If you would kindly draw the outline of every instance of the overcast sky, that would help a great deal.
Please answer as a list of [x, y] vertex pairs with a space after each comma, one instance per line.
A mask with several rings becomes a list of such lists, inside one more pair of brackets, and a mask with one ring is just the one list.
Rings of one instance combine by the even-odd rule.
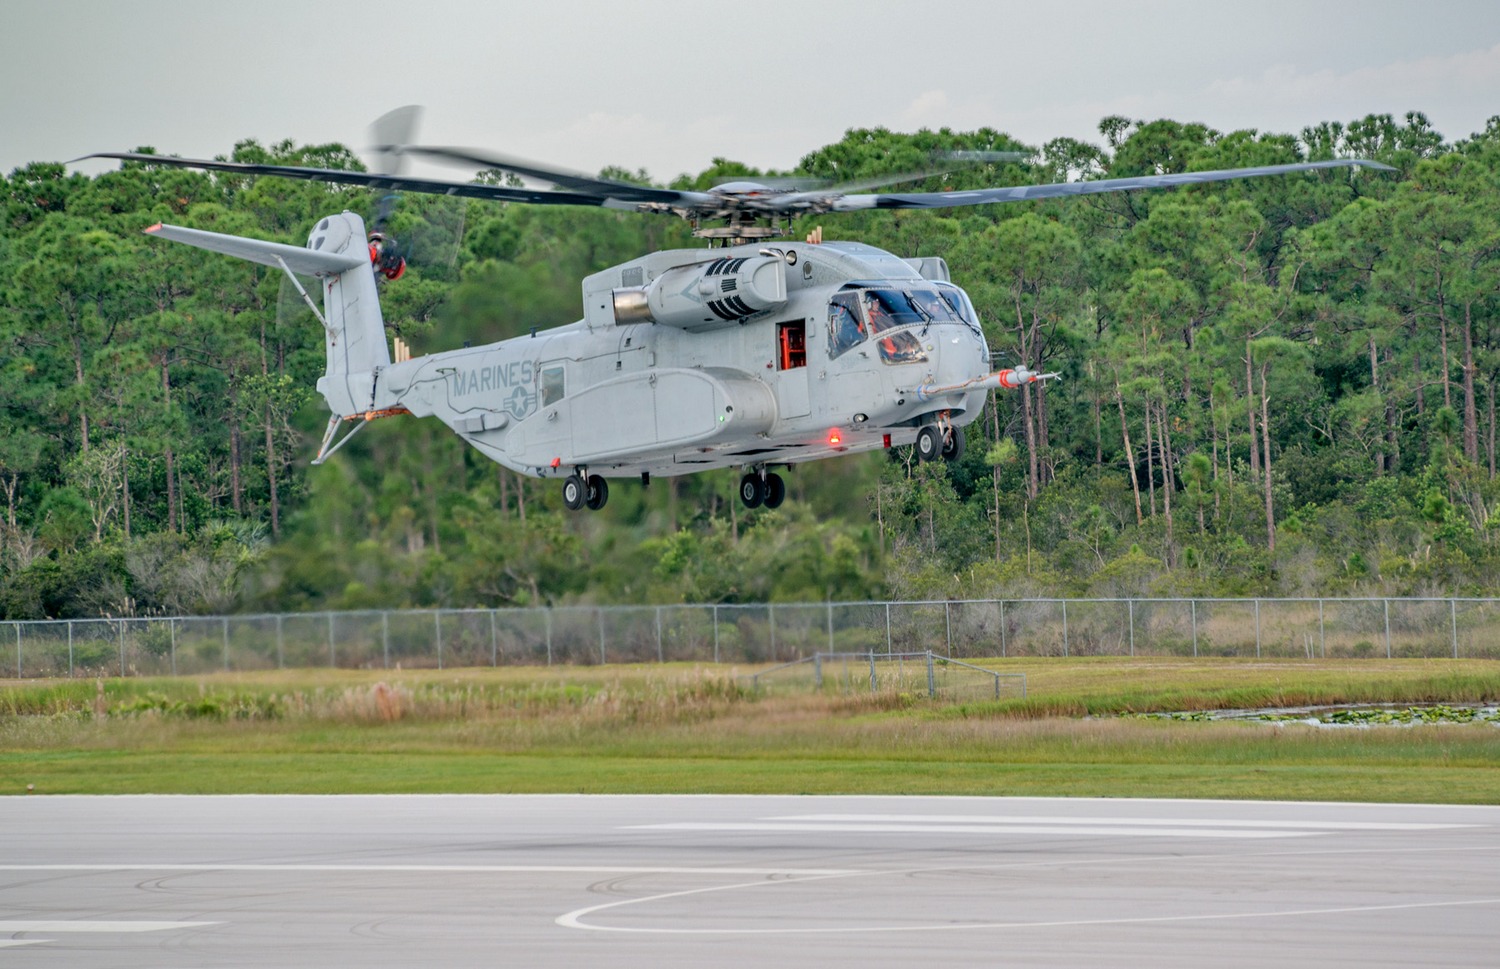
[[165, 153], [204, 158], [227, 153], [240, 138], [365, 146], [367, 122], [392, 107], [415, 102], [426, 107], [420, 141], [472, 145], [593, 172], [606, 165], [645, 169], [658, 181], [703, 169], [715, 155], [780, 170], [854, 126], [996, 128], [1035, 146], [1060, 135], [1098, 142], [1097, 123], [1105, 115], [1202, 121], [1222, 131], [1244, 128], [1295, 133], [1315, 122], [1421, 109], [1450, 141], [1481, 129], [1500, 109], [1500, 3], [1495, 0], [1262, 0], [1258, 3], [1162, 0], [1069, 0], [1065, 2], [829, 0], [557, 0], [519, 4], [500, 0], [334, 3], [306, 0], [212, 3], [203, 0], [0, 0], [0, 168], [149, 145]]

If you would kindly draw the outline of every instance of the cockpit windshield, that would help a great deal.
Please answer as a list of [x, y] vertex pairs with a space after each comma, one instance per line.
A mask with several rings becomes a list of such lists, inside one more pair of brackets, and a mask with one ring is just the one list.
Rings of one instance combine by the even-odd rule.
[[960, 312], [937, 290], [913, 290], [910, 294], [910, 298], [919, 311], [931, 322], [956, 323], [963, 322]]
[[[950, 284], [936, 283], [920, 288], [904, 289], [856, 284], [833, 296], [829, 308], [830, 357], [835, 358], [871, 337], [908, 327], [926, 327], [934, 323], [945, 324], [960, 323], [977, 333], [981, 332], [971, 304], [961, 289]], [[883, 358], [890, 362], [904, 362], [918, 357], [915, 340], [902, 340], [902, 354], [882, 353]]]
[[926, 322], [928, 319], [918, 307], [910, 294], [899, 290], [881, 289], [870, 289], [863, 292], [862, 299], [867, 319], [874, 333]]

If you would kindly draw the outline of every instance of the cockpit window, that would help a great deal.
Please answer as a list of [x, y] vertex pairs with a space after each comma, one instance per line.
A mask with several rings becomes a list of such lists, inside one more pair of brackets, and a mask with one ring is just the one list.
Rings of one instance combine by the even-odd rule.
[[867, 318], [874, 334], [905, 326], [924, 323], [925, 319], [908, 294], [898, 290], [873, 289], [864, 291], [863, 300]]
[[934, 290], [919, 289], [911, 291], [910, 296], [913, 303], [929, 322], [953, 323], [963, 322], [961, 312], [941, 294]]
[[867, 334], [858, 309], [857, 293], [839, 293], [832, 297], [829, 306], [829, 358], [836, 358], [864, 340]]
[[949, 285], [945, 286], [940, 285], [937, 290], [938, 295], [952, 310], [955, 314], [977, 334], [982, 335], [982, 331], [971, 303], [965, 293], [957, 287]]
[[[921, 327], [924, 335], [929, 324], [963, 323], [976, 333], [980, 332], [972, 307], [963, 291], [956, 286], [937, 284], [935, 288], [924, 287], [906, 290], [860, 282], [846, 285], [845, 289], [831, 297], [829, 309], [829, 358], [835, 358], [874, 335], [881, 344], [880, 353], [886, 363], [902, 363], [928, 359], [921, 349], [921, 341], [908, 333], [894, 332], [910, 327]], [[899, 339], [880, 340], [881, 334], [889, 334]]]
[[898, 364], [924, 362], [928, 359], [918, 339], [912, 331], [902, 331], [887, 334], [876, 339], [882, 361], [887, 364]]

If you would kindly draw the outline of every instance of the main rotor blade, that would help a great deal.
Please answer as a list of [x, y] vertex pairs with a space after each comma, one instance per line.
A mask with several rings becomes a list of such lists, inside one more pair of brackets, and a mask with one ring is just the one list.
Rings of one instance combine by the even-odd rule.
[[577, 193], [628, 202], [683, 206], [694, 206], [707, 202], [710, 197], [702, 193], [689, 193], [609, 180], [477, 149], [448, 147], [411, 146], [403, 148], [405, 152], [453, 162], [465, 163], [509, 172], [520, 176], [548, 182]]
[[72, 161], [94, 158], [109, 158], [155, 165], [190, 168], [244, 175], [268, 175], [347, 185], [534, 204], [602, 206], [608, 201], [603, 197], [569, 192], [532, 190], [386, 174], [292, 166], [227, 162], [181, 158], [141, 153], [122, 152], [91, 154]]
[[1365, 167], [1377, 170], [1394, 171], [1390, 166], [1363, 159], [1339, 159], [1325, 161], [1113, 179], [1009, 187], [945, 193], [932, 193], [847, 195], [835, 200], [832, 207], [835, 212], [878, 208], [940, 208], [968, 206], [991, 203], [1012, 202], [1204, 183], [1333, 168]]

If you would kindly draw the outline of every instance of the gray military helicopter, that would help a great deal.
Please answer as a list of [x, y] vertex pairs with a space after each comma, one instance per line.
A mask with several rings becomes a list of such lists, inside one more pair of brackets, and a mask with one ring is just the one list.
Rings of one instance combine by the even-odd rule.
[[[506, 173], [555, 186], [547, 189], [456, 182], [391, 174], [186, 159], [138, 153], [104, 153], [90, 157], [530, 204], [593, 206], [687, 218], [705, 247], [654, 252], [583, 279], [583, 320], [491, 344], [412, 357], [399, 339], [391, 359], [375, 278], [399, 279], [402, 259], [390, 239], [368, 237], [363, 219], [349, 211], [320, 218], [302, 247], [161, 224], [145, 230], [155, 236], [282, 269], [325, 329], [327, 366], [317, 386], [332, 414], [315, 463], [321, 463], [374, 419], [398, 415], [435, 416], [488, 458], [527, 476], [560, 478], [567, 508], [604, 508], [611, 478], [673, 476], [726, 467], [741, 468], [740, 496], [745, 506], [776, 508], [785, 498], [785, 484], [775, 469], [880, 448], [913, 444], [919, 460], [955, 459], [963, 452], [963, 428], [979, 417], [988, 391], [1056, 378], [1020, 365], [996, 371], [973, 304], [939, 257], [904, 259], [860, 242], [788, 241], [789, 221], [803, 215], [875, 209], [934, 209], [1176, 186], [1332, 168], [1389, 166], [1353, 159], [956, 192], [868, 193], [850, 186], [801, 188], [737, 180], [700, 193], [628, 184], [475, 150], [385, 143], [377, 149], [386, 168], [409, 154]], [[377, 122], [376, 132], [410, 125], [410, 107]], [[297, 279], [298, 274], [319, 278], [322, 313]]]

